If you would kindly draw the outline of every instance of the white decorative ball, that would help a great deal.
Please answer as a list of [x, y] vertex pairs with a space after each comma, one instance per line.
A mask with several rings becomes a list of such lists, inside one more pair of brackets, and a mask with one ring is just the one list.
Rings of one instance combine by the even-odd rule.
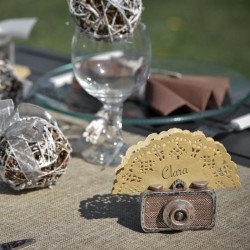
[[[15, 115], [11, 118], [13, 121], [1, 131], [0, 140], [0, 175], [2, 180], [8, 184], [15, 190], [19, 190], [35, 188], [48, 187], [55, 185], [61, 175], [65, 172], [70, 156], [71, 148], [69, 143], [55, 122], [51, 122], [43, 117], [27, 116], [20, 117]], [[28, 106], [25, 103], [26, 107], [36, 108], [36, 106]]]

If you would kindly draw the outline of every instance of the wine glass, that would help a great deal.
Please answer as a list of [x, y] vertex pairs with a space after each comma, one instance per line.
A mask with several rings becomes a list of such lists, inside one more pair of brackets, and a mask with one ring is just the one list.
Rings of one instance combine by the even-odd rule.
[[123, 102], [133, 93], [138, 90], [145, 84], [149, 74], [151, 57], [151, 42], [145, 24], [140, 23], [133, 33], [126, 36], [120, 36], [113, 39], [113, 41], [105, 39], [97, 40], [77, 26], [72, 41], [72, 61], [74, 74], [78, 82], [85, 91], [102, 102], [103, 106], [101, 110], [96, 114], [94, 118], [86, 128], [83, 134], [84, 146], [82, 150], [82, 155], [85, 160], [96, 165], [108, 166], [109, 165], [117, 165], [121, 161], [121, 157], [125, 152], [127, 148], [122, 137], [122, 116]]

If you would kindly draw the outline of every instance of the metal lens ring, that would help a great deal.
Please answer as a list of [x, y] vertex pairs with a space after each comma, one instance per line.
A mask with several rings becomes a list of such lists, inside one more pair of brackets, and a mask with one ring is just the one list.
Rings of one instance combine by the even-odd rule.
[[190, 226], [190, 225], [193, 221], [195, 218], [195, 210], [193, 206], [189, 201], [177, 199], [170, 202], [165, 206], [163, 213], [163, 219], [167, 226], [172, 229], [177, 230], [181, 230], [185, 229]]

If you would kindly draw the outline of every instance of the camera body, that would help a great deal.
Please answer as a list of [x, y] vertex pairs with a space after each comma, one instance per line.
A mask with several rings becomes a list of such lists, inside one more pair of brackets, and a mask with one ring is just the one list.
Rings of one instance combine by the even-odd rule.
[[148, 190], [141, 194], [142, 201], [141, 202], [141, 223], [142, 229], [146, 232], [175, 231], [176, 230], [189, 230], [210, 229], [214, 227], [215, 223], [216, 197], [215, 192], [212, 190], [207, 188], [207, 182], [193, 182], [188, 189], [182, 180], [176, 180], [172, 185], [169, 190], [163, 190], [163, 185], [153, 185], [149, 186]]

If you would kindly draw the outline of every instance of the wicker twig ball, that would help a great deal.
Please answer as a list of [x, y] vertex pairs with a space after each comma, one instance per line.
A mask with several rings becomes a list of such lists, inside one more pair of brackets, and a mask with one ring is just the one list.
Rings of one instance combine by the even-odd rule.
[[[10, 121], [7, 127], [1, 132], [0, 141], [0, 175], [3, 181], [9, 184], [14, 190], [20, 190], [33, 188], [50, 187], [51, 185], [55, 185], [61, 175], [65, 172], [70, 155], [71, 148], [69, 143], [55, 122], [51, 122], [43, 117], [24, 116], [22, 117], [11, 114], [14, 121]], [[37, 107], [32, 105], [28, 108], [35, 108]]]
[[8, 62], [4, 60], [0, 60], [0, 100], [8, 99], [12, 99], [16, 104], [21, 102], [23, 95], [23, 84], [21, 81], [15, 74], [12, 67]]
[[140, 20], [143, 8], [142, 4], [142, 0], [68, 0], [70, 12], [74, 18], [77, 24], [81, 29], [85, 31], [91, 35], [96, 39], [110, 39], [112, 42], [116, 37], [125, 36], [133, 32]]

